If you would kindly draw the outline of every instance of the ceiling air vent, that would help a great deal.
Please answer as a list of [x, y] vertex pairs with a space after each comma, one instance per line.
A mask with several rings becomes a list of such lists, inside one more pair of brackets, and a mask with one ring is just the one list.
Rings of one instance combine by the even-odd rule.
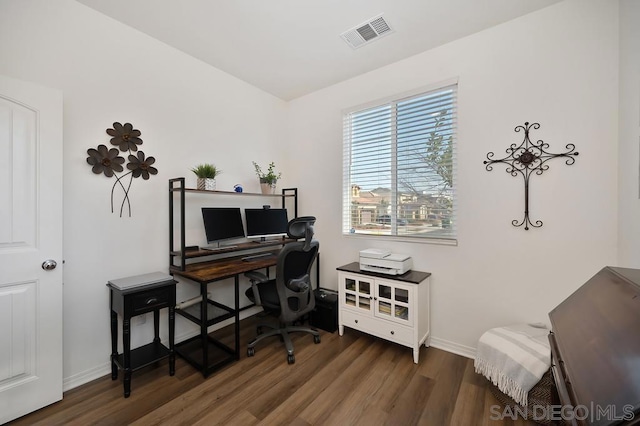
[[341, 37], [354, 49], [379, 38], [384, 35], [392, 33], [393, 31], [381, 15], [379, 15], [341, 34]]

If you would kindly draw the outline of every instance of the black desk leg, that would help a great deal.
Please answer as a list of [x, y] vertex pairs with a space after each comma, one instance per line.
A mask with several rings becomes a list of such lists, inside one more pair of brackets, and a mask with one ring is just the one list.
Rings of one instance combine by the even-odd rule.
[[235, 356], [236, 360], [240, 360], [240, 338], [239, 334], [240, 334], [239, 299], [239, 277], [236, 273], [234, 283], [234, 289], [235, 295], [234, 293], [235, 303]]
[[124, 397], [127, 398], [130, 396], [131, 390], [131, 375], [132, 375], [130, 351], [130, 318], [123, 318], [123, 347], [124, 369]]
[[112, 380], [116, 380], [118, 376], [118, 367], [116, 364], [116, 360], [118, 356], [117, 349], [118, 327], [117, 313], [111, 309], [111, 342], [112, 346], [111, 361], [111, 374]]
[[175, 301], [174, 299], [168, 308], [169, 322], [169, 362], [170, 376], [174, 376], [175, 372], [175, 353], [174, 349], [175, 319]]
[[202, 372], [204, 377], [208, 377], [208, 334], [207, 332], [208, 328], [207, 324], [208, 320], [208, 311], [207, 284], [201, 284], [201, 295], [202, 299], [201, 304], [201, 330], [202, 352]]

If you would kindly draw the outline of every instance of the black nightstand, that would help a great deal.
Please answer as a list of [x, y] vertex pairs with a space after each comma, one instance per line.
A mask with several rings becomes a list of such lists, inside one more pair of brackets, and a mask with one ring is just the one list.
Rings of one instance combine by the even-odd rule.
[[[175, 328], [176, 281], [170, 276], [159, 273], [156, 273], [110, 281], [107, 285], [110, 289], [111, 333], [112, 351], [111, 358], [112, 380], [117, 380], [119, 367], [124, 371], [124, 398], [130, 397], [131, 379], [132, 372], [165, 358], [169, 358], [169, 372], [172, 377], [175, 372], [174, 338]], [[135, 349], [131, 350], [130, 345], [130, 326], [131, 318], [149, 312], [154, 312], [154, 337], [153, 342]], [[162, 344], [159, 335], [159, 309], [168, 308], [169, 325], [169, 348]], [[118, 354], [117, 350], [118, 328], [118, 313], [123, 319], [123, 354]]]
[[310, 314], [310, 324], [314, 327], [316, 327], [332, 333], [336, 331], [338, 327], [338, 294], [334, 291], [321, 288], [314, 290], [316, 307]]

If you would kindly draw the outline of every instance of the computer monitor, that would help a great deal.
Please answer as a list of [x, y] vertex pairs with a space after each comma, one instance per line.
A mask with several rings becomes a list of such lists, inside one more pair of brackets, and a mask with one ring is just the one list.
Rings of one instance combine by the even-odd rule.
[[287, 209], [263, 209], [245, 209], [245, 216], [247, 228], [247, 239], [258, 239], [261, 241], [265, 241], [269, 238], [286, 236], [288, 223]]
[[212, 245], [202, 248], [207, 249], [223, 248], [231, 246], [221, 246], [220, 243], [227, 240], [245, 238], [244, 228], [242, 220], [240, 208], [202, 207], [202, 213], [207, 243]]

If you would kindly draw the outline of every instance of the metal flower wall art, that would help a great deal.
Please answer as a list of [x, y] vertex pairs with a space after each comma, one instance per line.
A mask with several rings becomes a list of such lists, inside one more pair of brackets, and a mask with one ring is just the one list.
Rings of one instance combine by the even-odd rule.
[[[109, 148], [104, 145], [98, 145], [97, 149], [91, 148], [87, 150], [87, 163], [92, 166], [93, 174], [103, 174], [107, 177], [115, 179], [111, 191], [111, 212], [114, 213], [114, 193], [117, 187], [123, 191], [123, 197], [120, 207], [120, 217], [122, 217], [125, 204], [127, 205], [129, 217], [131, 217], [131, 205], [129, 194], [133, 179], [141, 177], [146, 180], [159, 172], [153, 165], [156, 159], [152, 156], [146, 157], [144, 152], [137, 148], [142, 145], [141, 132], [128, 123], [123, 124], [115, 122], [112, 128], [106, 129], [106, 133], [112, 137], [110, 143], [118, 148]], [[125, 158], [121, 154], [128, 152], [126, 168], [128, 172], [118, 175], [124, 171]], [[128, 183], [124, 178], [129, 176]]]

